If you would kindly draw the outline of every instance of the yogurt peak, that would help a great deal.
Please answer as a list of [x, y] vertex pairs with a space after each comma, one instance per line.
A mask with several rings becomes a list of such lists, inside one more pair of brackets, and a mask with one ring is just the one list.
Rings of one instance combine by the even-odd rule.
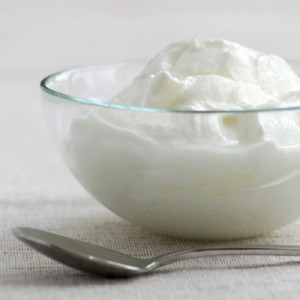
[[249, 109], [265, 107], [282, 106], [291, 99], [298, 98], [297, 93], [300, 89], [300, 80], [288, 64], [278, 56], [265, 54], [225, 40], [204, 40], [194, 39], [189, 41], [172, 43], [165, 48], [148, 63], [144, 70], [137, 76], [130, 86], [114, 98], [112, 102], [122, 102], [128, 105], [161, 108], [203, 110]]

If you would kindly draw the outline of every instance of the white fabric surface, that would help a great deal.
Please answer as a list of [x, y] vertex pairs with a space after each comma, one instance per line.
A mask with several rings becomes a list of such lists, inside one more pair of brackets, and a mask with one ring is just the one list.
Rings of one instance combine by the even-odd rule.
[[[11, 228], [18, 226], [33, 226], [102, 245], [141, 257], [148, 257], [172, 250], [207, 244], [203, 242], [176, 240], [159, 236], [123, 221], [105, 209], [82, 189], [69, 173], [54, 147], [43, 122], [38, 84], [42, 77], [57, 70], [79, 65], [136, 58], [148, 58], [171, 41], [194, 37], [220, 37], [230, 39], [260, 50], [275, 53], [289, 59], [299, 59], [299, 16], [300, 2], [296, 0], [288, 1], [265, 0], [245, 1], [198, 1], [194, 0], [128, 1], [30, 0], [26, 1], [0, 0], [0, 211], [0, 299], [169, 299], [195, 298], [210, 299], [300, 299], [300, 258], [272, 257], [220, 257], [192, 260], [168, 266], [146, 276], [125, 280], [101, 279], [67, 268], [37, 253], [15, 239], [11, 233]], [[245, 241], [243, 243], [300, 244], [300, 222], [257, 239]]]

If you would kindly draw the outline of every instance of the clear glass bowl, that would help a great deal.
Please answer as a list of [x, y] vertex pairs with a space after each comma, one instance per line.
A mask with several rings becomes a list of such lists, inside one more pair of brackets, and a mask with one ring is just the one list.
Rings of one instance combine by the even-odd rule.
[[300, 107], [242, 111], [182, 111], [135, 107], [131, 107], [110, 103], [109, 100], [132, 81], [135, 76], [143, 67], [143, 62], [124, 63], [84, 67], [53, 74], [44, 79], [41, 84], [46, 118], [68, 167], [82, 186], [102, 204], [118, 215], [131, 222], [165, 235], [198, 239], [227, 239], [251, 237], [273, 230], [298, 219], [300, 215]]

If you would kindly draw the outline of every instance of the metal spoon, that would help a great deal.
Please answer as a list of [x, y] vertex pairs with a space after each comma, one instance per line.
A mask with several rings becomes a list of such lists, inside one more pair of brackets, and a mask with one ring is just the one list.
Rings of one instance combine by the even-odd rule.
[[243, 255], [262, 255], [285, 256], [300, 256], [300, 246], [284, 245], [232, 245], [204, 247], [178, 251], [148, 259], [141, 259], [130, 256], [110, 249], [69, 238], [32, 228], [20, 228], [13, 229], [13, 234], [18, 238], [33, 248], [47, 256], [63, 264], [76, 269], [90, 273], [105, 276], [127, 276], [140, 275], [151, 271], [161, 266], [195, 256], [230, 255], [234, 254]]

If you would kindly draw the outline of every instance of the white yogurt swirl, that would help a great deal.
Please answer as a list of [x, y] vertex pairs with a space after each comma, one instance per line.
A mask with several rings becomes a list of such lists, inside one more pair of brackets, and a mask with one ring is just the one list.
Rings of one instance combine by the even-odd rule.
[[[186, 110], [225, 110], [217, 113], [152, 111], [129, 109], [114, 109], [92, 106], [80, 106], [80, 111], [74, 115], [67, 130], [63, 152], [68, 165], [79, 182], [96, 198], [108, 208], [128, 220], [164, 234], [192, 238], [236, 238], [254, 236], [284, 225], [298, 218], [300, 213], [299, 191], [300, 181], [300, 110], [259, 111], [249, 112], [244, 110], [270, 107], [295, 106], [299, 101], [300, 80], [288, 64], [277, 56], [263, 54], [231, 42], [220, 40], [194, 41], [191, 41], [171, 44], [149, 62], [145, 68], [134, 80], [130, 86], [113, 98], [109, 102], [132, 106]], [[88, 82], [87, 93], [93, 94], [93, 89], [100, 89], [92, 76]]]
[[128, 88], [111, 101], [130, 105], [162, 108], [204, 110], [248, 109], [274, 106], [275, 107], [281, 106], [291, 98], [295, 99], [295, 92], [300, 90], [300, 80], [288, 64], [278, 56], [261, 53], [247, 48], [235, 43], [223, 40], [209, 40], [203, 41], [195, 39], [190, 41], [170, 44], [151, 60], [145, 68], [136, 78]]

